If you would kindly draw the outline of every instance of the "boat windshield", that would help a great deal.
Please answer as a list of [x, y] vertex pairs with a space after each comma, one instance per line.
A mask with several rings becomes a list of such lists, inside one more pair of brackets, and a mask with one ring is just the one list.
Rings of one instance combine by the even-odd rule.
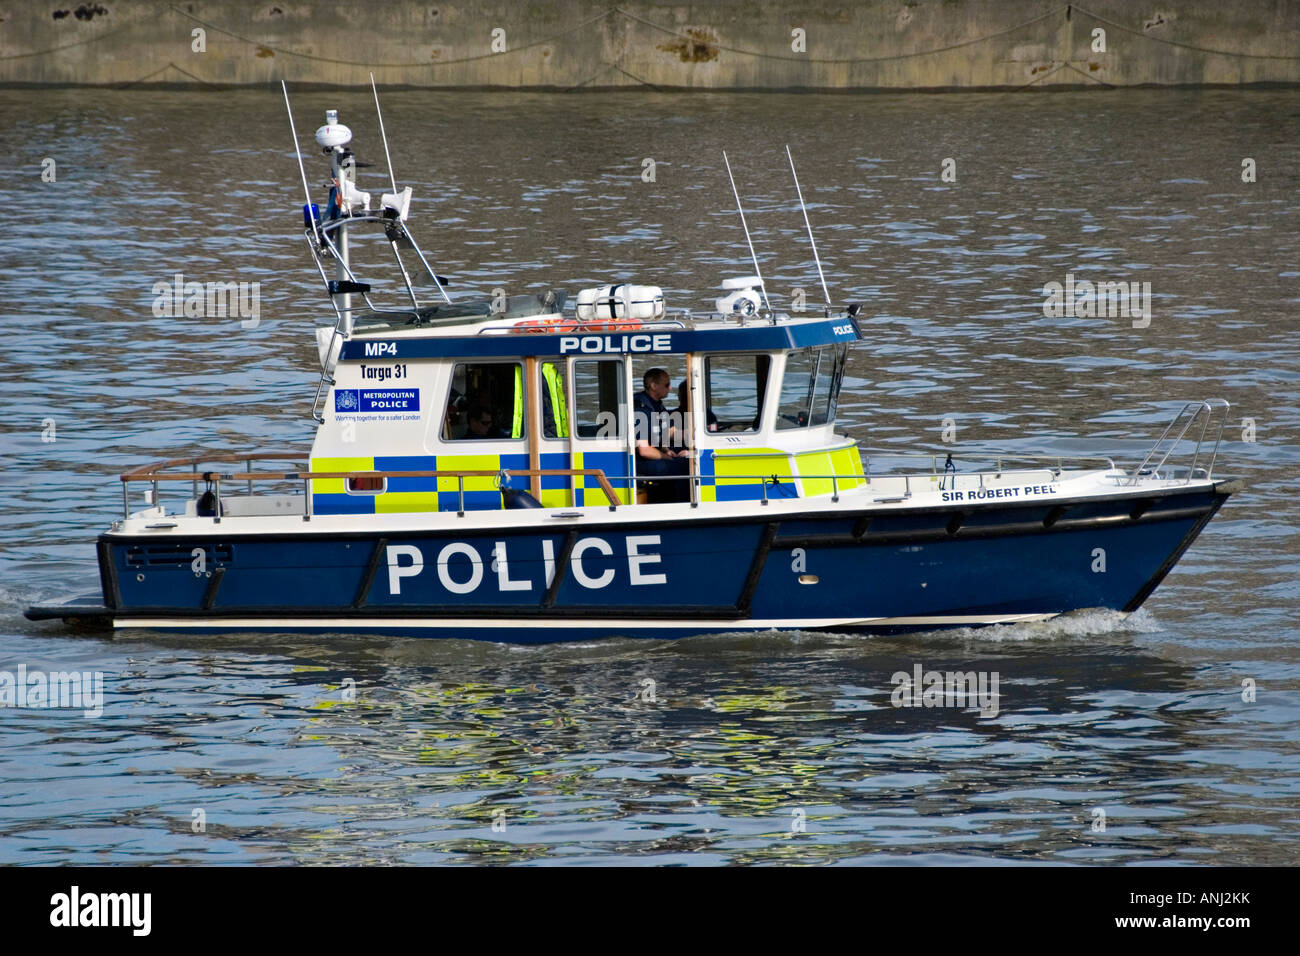
[[787, 357], [777, 416], [777, 428], [788, 429], [824, 425], [834, 420], [847, 349], [845, 344], [792, 352]]

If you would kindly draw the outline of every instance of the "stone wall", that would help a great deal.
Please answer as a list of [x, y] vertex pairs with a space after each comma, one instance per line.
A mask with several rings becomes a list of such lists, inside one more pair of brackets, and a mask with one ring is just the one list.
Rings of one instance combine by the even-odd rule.
[[285, 0], [199, 0], [171, 3], [142, 0], [0, 0], [0, 85], [239, 86], [289, 80], [297, 87], [365, 85], [372, 70], [381, 86], [538, 88], [567, 90], [648, 87], [663, 89], [949, 90], [1172, 85], [1295, 84], [1300, 81], [1300, 4], [1279, 0], [1089, 0], [1084, 6], [1045, 0], [727, 0], [690, 4], [621, 0], [615, 5], [584, 0], [463, 2], [374, 0], [342, 4]]

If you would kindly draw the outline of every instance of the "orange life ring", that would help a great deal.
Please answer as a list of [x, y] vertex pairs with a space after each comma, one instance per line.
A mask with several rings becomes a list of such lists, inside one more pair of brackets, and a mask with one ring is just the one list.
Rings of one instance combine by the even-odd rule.
[[575, 331], [579, 328], [578, 323], [574, 320], [562, 317], [541, 319], [527, 319], [517, 323], [514, 328], [525, 332], [536, 333], [562, 333]]

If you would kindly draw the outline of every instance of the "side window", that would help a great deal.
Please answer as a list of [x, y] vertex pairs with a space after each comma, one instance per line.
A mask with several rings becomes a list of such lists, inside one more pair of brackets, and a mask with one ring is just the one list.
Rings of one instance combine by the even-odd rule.
[[366, 476], [368, 477], [353, 477], [347, 479], [345, 491], [348, 494], [375, 495], [384, 493], [386, 489], [386, 478]]
[[522, 366], [518, 363], [462, 363], [455, 366], [444, 416], [441, 438], [448, 441], [492, 439], [501, 440], [518, 439], [524, 437], [524, 418], [522, 379]]
[[834, 420], [847, 352], [847, 345], [841, 345], [822, 350], [818, 376], [815, 387], [810, 424], [814, 426], [826, 424]]
[[819, 353], [813, 349], [788, 353], [778, 409], [777, 429], [789, 429], [803, 427], [809, 424], [812, 410], [814, 386], [817, 375]]
[[706, 356], [705, 364], [706, 425], [709, 431], [756, 431], [761, 423], [764, 399], [770, 372], [770, 357], [766, 355], [744, 355], [726, 354]]
[[563, 360], [557, 358], [540, 362], [539, 369], [543, 437], [551, 439], [564, 439], [569, 437], [569, 416], [567, 406], [567, 396]]
[[624, 367], [622, 360], [594, 360], [573, 362], [574, 402], [573, 417], [577, 439], [624, 439], [626, 423]]

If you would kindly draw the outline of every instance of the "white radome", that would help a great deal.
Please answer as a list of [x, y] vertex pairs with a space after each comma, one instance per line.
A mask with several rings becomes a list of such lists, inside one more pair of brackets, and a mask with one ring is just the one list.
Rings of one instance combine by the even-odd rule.
[[316, 142], [323, 148], [328, 149], [346, 145], [352, 141], [352, 132], [346, 125], [338, 124], [321, 126], [315, 133]]

